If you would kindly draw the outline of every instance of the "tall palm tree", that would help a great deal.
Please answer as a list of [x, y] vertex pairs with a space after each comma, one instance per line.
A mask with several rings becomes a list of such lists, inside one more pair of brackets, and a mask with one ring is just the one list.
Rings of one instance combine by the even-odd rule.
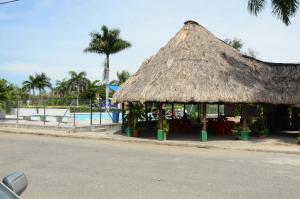
[[39, 94], [39, 98], [41, 101], [41, 95], [44, 90], [45, 92], [45, 88], [52, 88], [51, 81], [51, 79], [44, 73], [38, 73], [35, 75], [36, 85], [37, 90], [38, 88]]
[[61, 80], [57, 80], [56, 82], [56, 86], [55, 91], [61, 98], [64, 98], [66, 94], [68, 91], [68, 81], [65, 79]]
[[69, 90], [75, 92], [76, 94], [76, 101], [77, 107], [79, 104], [79, 97], [80, 93], [85, 91], [87, 89], [88, 85], [88, 79], [86, 77], [86, 72], [84, 72], [76, 73], [75, 71], [71, 71], [69, 72], [70, 78], [68, 81], [68, 86]]
[[29, 80], [27, 80], [22, 83], [23, 85], [22, 89], [25, 91], [29, 92], [29, 94], [31, 90], [33, 92], [33, 96], [35, 96], [35, 90], [37, 87], [37, 85], [35, 77], [31, 75], [30, 74], [28, 79]]
[[[299, 0], [271, 0], [272, 7], [272, 11], [273, 15], [277, 16], [278, 18], [282, 20], [284, 24], [289, 25], [290, 23], [290, 18], [295, 16], [297, 11], [299, 7]], [[248, 0], [248, 8], [251, 14], [257, 15], [264, 9], [267, 2], [266, 0]]]
[[[94, 32], [90, 33], [91, 39], [89, 46], [84, 50], [84, 52], [88, 52], [100, 54], [104, 54], [106, 57], [104, 67], [104, 80], [107, 86], [109, 83], [109, 69], [110, 65], [109, 63], [110, 55], [113, 54], [117, 53], [125, 49], [130, 47], [131, 45], [129, 42], [124, 40], [120, 38], [120, 30], [118, 29], [110, 29], [106, 26], [104, 24], [101, 28], [101, 32]], [[108, 106], [109, 89], [106, 85], [106, 105]]]

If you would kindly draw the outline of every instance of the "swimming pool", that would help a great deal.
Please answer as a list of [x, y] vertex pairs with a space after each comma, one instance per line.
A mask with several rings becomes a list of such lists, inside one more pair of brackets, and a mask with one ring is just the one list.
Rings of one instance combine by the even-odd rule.
[[[76, 114], [75, 116], [75, 120], [79, 121], [86, 120], [90, 120], [90, 113], [79, 113], [81, 114]], [[111, 117], [110, 116], [111, 114], [112, 117], [112, 113], [108, 114], [109, 113], [101, 113], [101, 119], [110, 119], [111, 121]], [[100, 119], [100, 113], [93, 113], [92, 117], [93, 121], [95, 119]], [[122, 115], [120, 112], [119, 117], [120, 122], [122, 119]]]

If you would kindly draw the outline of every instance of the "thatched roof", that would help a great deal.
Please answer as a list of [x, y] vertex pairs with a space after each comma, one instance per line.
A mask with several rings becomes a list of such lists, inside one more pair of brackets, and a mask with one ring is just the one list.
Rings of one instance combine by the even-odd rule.
[[183, 103], [194, 102], [205, 102], [212, 103], [216, 102], [239, 103], [260, 103], [283, 104], [300, 104], [300, 64], [282, 64], [263, 62], [250, 57], [245, 56], [221, 40], [217, 38], [210, 32], [197, 23], [189, 20], [180, 31], [168, 42], [166, 46], [160, 49], [158, 53], [146, 60], [135, 74], [125, 83], [121, 87], [114, 95], [114, 101], [119, 102], [179, 102]]

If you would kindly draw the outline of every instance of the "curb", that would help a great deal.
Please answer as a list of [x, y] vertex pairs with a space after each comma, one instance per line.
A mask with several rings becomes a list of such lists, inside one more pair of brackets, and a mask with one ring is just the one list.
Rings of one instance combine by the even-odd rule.
[[32, 132], [12, 131], [0, 129], [0, 133], [12, 134], [29, 135], [41, 136], [52, 137], [71, 138], [75, 139], [92, 140], [113, 141], [117, 141], [127, 143], [137, 143], [148, 144], [165, 146], [182, 147], [190, 147], [202, 149], [214, 149], [233, 150], [238, 151], [259, 152], [272, 153], [291, 154], [295, 154], [300, 155], [300, 151], [286, 151], [282, 150], [262, 149], [258, 149], [252, 148], [254, 149], [246, 148], [237, 148], [223, 147], [212, 145], [206, 145], [208, 144], [203, 145], [187, 143], [177, 143], [165, 141], [148, 140], [144, 140], [133, 138], [123, 138], [103, 137], [99, 136], [99, 137], [84, 135], [79, 135], [68, 133], [70, 134], [57, 134], [38, 132]]

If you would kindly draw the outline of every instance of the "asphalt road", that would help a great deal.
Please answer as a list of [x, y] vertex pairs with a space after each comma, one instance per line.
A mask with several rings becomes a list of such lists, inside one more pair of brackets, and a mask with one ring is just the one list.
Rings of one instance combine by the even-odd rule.
[[98, 199], [103, 198], [108, 199], [134, 199], [138, 198], [145, 199], [151, 198], [174, 199], [200, 199], [254, 198], [259, 199], [273, 198], [300, 199], [300, 156], [296, 155], [234, 151], [163, 146], [143, 144], [84, 140], [64, 138], [55, 138], [39, 136], [3, 134], [0, 133], [0, 176], [18, 170], [24, 171], [27, 175], [30, 183], [28, 188], [24, 194], [22, 199]]

